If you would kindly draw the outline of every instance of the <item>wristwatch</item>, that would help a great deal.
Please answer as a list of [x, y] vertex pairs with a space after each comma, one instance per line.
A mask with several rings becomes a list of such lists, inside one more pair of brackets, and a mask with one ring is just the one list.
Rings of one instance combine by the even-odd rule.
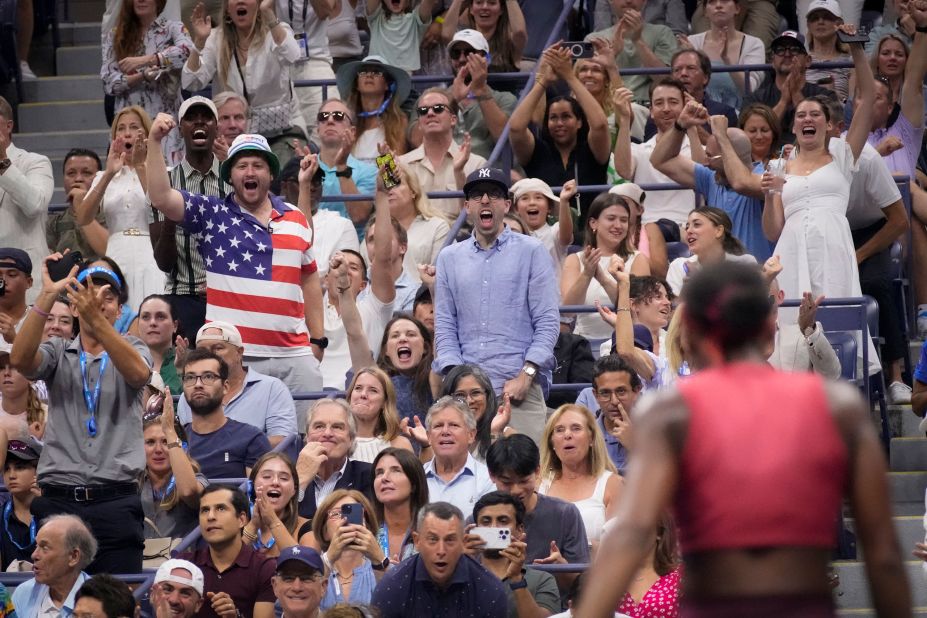
[[6, 159], [0, 160], [0, 175], [2, 175], [7, 169], [11, 167], [12, 161], [8, 158], [4, 158]]
[[531, 378], [534, 379], [537, 374], [537, 367], [529, 363], [527, 363], [523, 366], [522, 371]]
[[335, 176], [341, 178], [352, 178], [353, 168], [348, 166], [342, 171], [337, 171], [336, 169]]
[[508, 582], [510, 589], [514, 591], [521, 589], [527, 588], [528, 584], [524, 578], [519, 581], [515, 582]]
[[388, 556], [384, 556], [383, 562], [377, 563], [372, 563], [371, 566], [373, 570], [382, 571], [387, 569], [390, 563], [390, 560]]
[[324, 336], [320, 338], [310, 338], [310, 344], [316, 345], [323, 350], [327, 348], [329, 344], [329, 339]]
[[182, 448], [182, 443], [179, 439], [172, 442], [170, 442], [166, 445], [168, 449], [175, 448]]

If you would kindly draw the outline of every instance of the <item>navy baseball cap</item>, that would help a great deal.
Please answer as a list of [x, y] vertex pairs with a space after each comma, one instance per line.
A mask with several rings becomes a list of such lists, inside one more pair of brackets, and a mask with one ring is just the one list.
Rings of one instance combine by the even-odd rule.
[[278, 572], [286, 562], [295, 561], [300, 562], [321, 573], [324, 573], [324, 564], [321, 556], [315, 549], [304, 546], [296, 545], [282, 550], [276, 561]]
[[33, 267], [31, 259], [27, 253], [21, 249], [9, 247], [4, 247], [0, 249], [0, 262], [3, 262], [0, 267], [13, 268], [21, 271], [30, 276], [32, 275]]
[[491, 184], [499, 186], [507, 193], [510, 188], [510, 176], [498, 168], [484, 167], [473, 171], [467, 178], [463, 191], [465, 195], [475, 186], [483, 184]]
[[111, 270], [102, 266], [92, 266], [80, 272], [76, 277], [79, 282], [84, 283], [88, 277], [97, 285], [110, 285], [112, 290], [117, 293], [122, 289], [122, 284], [120, 278]]

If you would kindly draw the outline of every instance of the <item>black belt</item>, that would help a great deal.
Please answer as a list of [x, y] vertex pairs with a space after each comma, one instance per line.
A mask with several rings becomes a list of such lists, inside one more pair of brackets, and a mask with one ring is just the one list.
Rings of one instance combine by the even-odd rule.
[[93, 485], [79, 486], [46, 484], [41, 486], [42, 496], [50, 498], [59, 498], [74, 502], [93, 502], [122, 496], [138, 494], [139, 490], [138, 484], [134, 482], [115, 482], [107, 485]]

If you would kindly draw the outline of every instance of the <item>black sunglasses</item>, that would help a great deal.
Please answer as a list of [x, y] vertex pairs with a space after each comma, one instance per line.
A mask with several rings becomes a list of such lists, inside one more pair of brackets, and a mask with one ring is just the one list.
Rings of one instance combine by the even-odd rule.
[[463, 56], [467, 56], [471, 54], [476, 53], [480, 54], [481, 56], [485, 56], [485, 52], [469, 48], [458, 47], [453, 49], [448, 52], [450, 59], [457, 59]]
[[436, 104], [429, 106], [421, 106], [417, 108], [417, 113], [419, 117], [423, 117], [427, 115], [429, 111], [433, 111], [437, 115], [441, 114], [447, 110], [449, 106], [445, 104]]
[[340, 111], [320, 111], [317, 115], [318, 122], [323, 122], [331, 118], [336, 121], [339, 122], [343, 121], [348, 116], [346, 112]]

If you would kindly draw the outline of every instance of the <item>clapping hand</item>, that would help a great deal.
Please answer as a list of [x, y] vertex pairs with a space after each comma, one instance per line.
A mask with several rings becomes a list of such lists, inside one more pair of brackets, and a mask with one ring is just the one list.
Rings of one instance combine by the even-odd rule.
[[495, 416], [492, 420], [490, 430], [491, 435], [502, 435], [511, 418], [511, 405], [510, 396], [507, 394], [503, 394], [502, 402], [499, 406]]
[[410, 425], [409, 419], [405, 416], [400, 423], [400, 430], [406, 437], [418, 443], [423, 448], [430, 446], [427, 430], [417, 415], [412, 416], [412, 424]]
[[200, 2], [195, 7], [190, 17], [191, 33], [195, 47], [202, 50], [202, 48], [212, 29], [211, 18], [208, 13], [204, 4]]
[[802, 300], [799, 307], [798, 325], [803, 334], [807, 329], [815, 328], [815, 323], [816, 311], [826, 297], [822, 295], [815, 298], [812, 293], [807, 291], [803, 293]]

